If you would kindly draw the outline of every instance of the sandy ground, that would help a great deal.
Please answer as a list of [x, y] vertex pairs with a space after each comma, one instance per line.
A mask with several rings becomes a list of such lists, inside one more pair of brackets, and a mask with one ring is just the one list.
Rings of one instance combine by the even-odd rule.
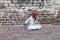
[[27, 30], [26, 27], [21, 27], [20, 25], [16, 26], [18, 25], [14, 26], [4, 26], [2, 27], [1, 25], [0, 30], [0, 40], [60, 40], [60, 25], [56, 25], [46, 24], [41, 24], [42, 26], [43, 27], [39, 30], [32, 30], [34, 31], [30, 30]]

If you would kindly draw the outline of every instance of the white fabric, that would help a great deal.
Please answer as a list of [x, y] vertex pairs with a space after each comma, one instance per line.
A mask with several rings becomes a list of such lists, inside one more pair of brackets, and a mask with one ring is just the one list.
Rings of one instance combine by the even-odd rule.
[[35, 23], [35, 22], [32, 16], [28, 18], [25, 23], [27, 23], [25, 24], [29, 23], [29, 25], [27, 29], [41, 29], [41, 25]]

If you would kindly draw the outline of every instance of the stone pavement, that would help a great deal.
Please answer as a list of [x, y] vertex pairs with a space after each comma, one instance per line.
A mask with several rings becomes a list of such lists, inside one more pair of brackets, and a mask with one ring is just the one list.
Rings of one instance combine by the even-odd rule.
[[24, 27], [18, 26], [20, 25], [16, 26], [18, 25], [14, 26], [11, 26], [7, 27], [9, 26], [3, 27], [5, 26], [1, 27], [0, 28], [0, 40], [60, 40], [60, 25], [56, 25], [46, 24], [41, 24], [42, 26], [43, 27], [39, 30], [35, 30], [31, 31], [33, 30], [28, 30]]

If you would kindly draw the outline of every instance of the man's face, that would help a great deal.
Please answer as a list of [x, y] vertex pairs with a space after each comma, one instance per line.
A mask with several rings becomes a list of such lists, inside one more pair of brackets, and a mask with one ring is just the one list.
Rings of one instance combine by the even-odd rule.
[[36, 20], [36, 16], [33, 15], [33, 19]]

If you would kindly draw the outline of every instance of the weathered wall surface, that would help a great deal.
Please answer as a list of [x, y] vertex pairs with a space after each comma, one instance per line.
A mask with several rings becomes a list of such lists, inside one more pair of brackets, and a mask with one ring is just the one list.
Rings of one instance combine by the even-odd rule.
[[[14, 8], [14, 10], [15, 12], [12, 12], [13, 8], [10, 10], [11, 7], [8, 7], [6, 6], [5, 8], [4, 6], [1, 7], [0, 5], [0, 25], [23, 25], [25, 21], [30, 15], [29, 11], [24, 13], [23, 15], [22, 13], [19, 12], [16, 12], [17, 9]], [[39, 12], [37, 13], [37, 21], [39, 24], [60, 24], [60, 11], [58, 12], [57, 13], [55, 17], [55, 13], [52, 14], [52, 13], [48, 12], [48, 11], [42, 11], [42, 12]], [[8, 10], [6, 13], [6, 10]], [[9, 10], [11, 11], [9, 12]], [[19, 11], [20, 9], [18, 10]], [[5, 10], [5, 11], [4, 10]], [[7, 12], [8, 12], [8, 13]]]
[[[28, 14], [24, 15], [24, 16], [19, 13], [5, 13], [1, 16], [0, 14], [0, 25], [23, 25], [25, 21], [30, 15], [31, 14]], [[60, 15], [58, 14], [59, 15], [55, 17], [54, 14], [44, 13], [46, 12], [42, 13], [37, 13], [37, 23], [42, 24], [60, 24]]]

